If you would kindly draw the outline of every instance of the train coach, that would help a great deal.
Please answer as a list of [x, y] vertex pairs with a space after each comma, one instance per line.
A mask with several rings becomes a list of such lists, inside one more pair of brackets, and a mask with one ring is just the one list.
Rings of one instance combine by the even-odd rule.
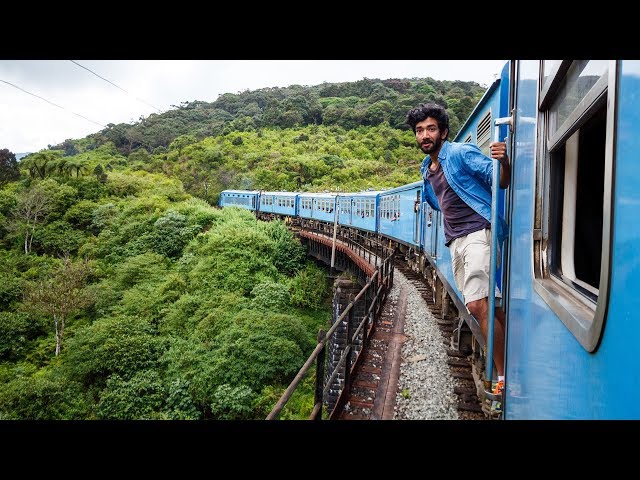
[[390, 189], [385, 191], [380, 194], [380, 199], [378, 215], [379, 219], [379, 225], [378, 232], [383, 235], [397, 240], [401, 245], [419, 248], [421, 244], [420, 239], [420, 212], [419, 207], [422, 196], [423, 182], [420, 181], [399, 187]]
[[259, 212], [270, 216], [274, 218], [280, 217], [295, 216], [297, 213], [298, 194], [294, 192], [265, 192], [261, 191], [259, 194], [259, 200], [257, 203]]
[[521, 60], [512, 62], [509, 85], [513, 127], [510, 137], [512, 180], [509, 190], [508, 222], [510, 226], [505, 291], [507, 318], [505, 419], [640, 419], [640, 360], [631, 339], [639, 318], [640, 255], [637, 248], [640, 232], [638, 219], [640, 172], [638, 167], [640, 104], [640, 61], [547, 61]]
[[341, 194], [337, 196], [338, 214], [338, 222], [341, 226], [352, 227], [370, 232], [378, 232], [378, 225], [379, 221], [377, 212], [379, 208], [380, 195], [381, 191], [365, 191], [365, 192]]
[[224, 207], [235, 206], [253, 211], [256, 211], [258, 204], [259, 191], [233, 190], [225, 190], [221, 192], [219, 199], [219, 206]]
[[302, 219], [317, 220], [334, 223], [336, 215], [336, 203], [337, 193], [298, 193], [298, 216]]

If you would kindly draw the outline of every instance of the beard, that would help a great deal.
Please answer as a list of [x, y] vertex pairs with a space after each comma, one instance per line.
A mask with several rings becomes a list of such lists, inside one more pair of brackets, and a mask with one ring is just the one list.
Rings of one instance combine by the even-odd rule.
[[437, 151], [440, 147], [442, 142], [440, 138], [438, 137], [433, 140], [433, 143], [419, 143], [419, 146], [422, 151], [426, 154], [430, 154], [435, 151]]

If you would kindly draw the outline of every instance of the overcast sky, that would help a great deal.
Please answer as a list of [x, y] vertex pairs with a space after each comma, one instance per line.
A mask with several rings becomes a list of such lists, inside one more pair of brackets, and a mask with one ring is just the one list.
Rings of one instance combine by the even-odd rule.
[[77, 139], [98, 131], [110, 123], [131, 123], [152, 113], [164, 112], [185, 101], [199, 100], [213, 102], [222, 94], [269, 87], [284, 87], [295, 84], [308, 86], [331, 82], [356, 81], [365, 78], [420, 78], [429, 77], [439, 80], [475, 81], [488, 87], [499, 74], [506, 60], [242, 60], [0, 60], [0, 149], [7, 148], [14, 153], [35, 152], [70, 138]]

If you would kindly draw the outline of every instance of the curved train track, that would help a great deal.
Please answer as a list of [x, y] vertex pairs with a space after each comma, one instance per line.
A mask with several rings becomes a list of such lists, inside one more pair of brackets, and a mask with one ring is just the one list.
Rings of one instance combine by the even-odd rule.
[[[393, 419], [395, 402], [402, 359], [401, 350], [402, 344], [406, 338], [403, 333], [404, 325], [404, 312], [406, 308], [406, 299], [399, 295], [396, 306], [389, 298], [382, 314], [376, 324], [375, 331], [363, 353], [363, 358], [354, 371], [352, 385], [343, 410], [337, 418], [343, 420], [378, 420]], [[473, 375], [474, 352], [461, 352], [451, 347], [453, 331], [457, 326], [457, 318], [451, 314], [443, 315], [441, 310], [434, 302], [432, 288], [426, 279], [414, 271], [401, 259], [396, 258], [395, 268], [399, 269], [419, 292], [433, 315], [442, 335], [442, 341], [446, 348], [448, 359], [449, 375], [455, 379], [454, 392], [458, 398], [457, 409], [459, 418], [465, 420], [483, 420], [489, 418], [483, 410], [481, 401], [478, 396], [477, 379]]]

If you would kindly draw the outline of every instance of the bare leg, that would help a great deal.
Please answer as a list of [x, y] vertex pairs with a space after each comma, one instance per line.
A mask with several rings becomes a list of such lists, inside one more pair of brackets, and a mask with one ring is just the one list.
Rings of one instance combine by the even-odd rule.
[[[504, 376], [504, 352], [505, 330], [505, 314], [501, 307], [496, 307], [494, 326], [493, 349], [493, 359], [499, 376]], [[488, 298], [484, 298], [475, 301], [469, 302], [467, 306], [470, 312], [478, 321], [482, 333], [486, 339], [488, 335]]]

